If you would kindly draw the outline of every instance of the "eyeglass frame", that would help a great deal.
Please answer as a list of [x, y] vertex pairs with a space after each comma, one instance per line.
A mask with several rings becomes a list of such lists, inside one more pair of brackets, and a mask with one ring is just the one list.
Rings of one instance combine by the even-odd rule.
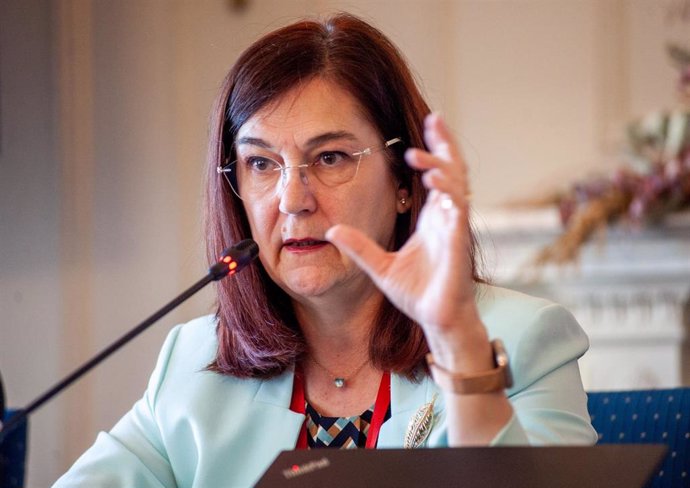
[[[402, 143], [401, 137], [395, 137], [386, 141], [381, 146], [370, 146], [359, 151], [351, 153], [350, 156], [355, 157], [359, 156], [357, 167], [353, 176], [349, 179], [332, 186], [334, 187], [352, 181], [356, 178], [362, 158], [370, 155], [376, 152], [385, 150], [391, 146], [398, 143]], [[237, 172], [232, 170], [232, 166], [236, 164], [239, 159], [236, 159], [224, 165], [220, 165], [216, 167], [217, 174], [222, 174], [225, 178], [231, 190], [240, 200], [244, 200], [235, 189], [235, 186], [239, 187], [237, 180]], [[302, 163], [297, 165], [291, 166], [284, 165], [277, 161], [271, 158], [266, 158], [278, 165], [278, 168], [273, 168], [272, 171], [279, 171], [280, 175], [278, 181], [284, 181], [287, 175], [286, 171], [290, 169], [303, 169], [307, 170], [319, 163], [318, 162]], [[234, 186], [231, 177], [235, 182]], [[320, 181], [317, 176], [316, 180]]]

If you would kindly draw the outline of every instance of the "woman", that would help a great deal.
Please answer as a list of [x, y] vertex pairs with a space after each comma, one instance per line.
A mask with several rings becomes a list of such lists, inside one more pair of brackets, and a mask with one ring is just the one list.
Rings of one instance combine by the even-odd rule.
[[[214, 111], [207, 177], [206, 227], [209, 257], [212, 262], [229, 244], [251, 236], [260, 246], [260, 262], [218, 285], [218, 314], [175, 328], [167, 339], [145, 396], [109, 433], [103, 433], [56, 486], [113, 484], [119, 486], [249, 486], [255, 482], [280, 450], [311, 447], [425, 447], [502, 444], [595, 443], [576, 361], [588, 347], [587, 338], [570, 314], [557, 305], [484, 284], [477, 274], [473, 239], [468, 220], [470, 194], [465, 163], [441, 116], [430, 113], [398, 51], [380, 32], [353, 16], [339, 15], [322, 23], [303, 20], [262, 37], [241, 56], [225, 81]], [[414, 436], [414, 417], [427, 418], [416, 427], [431, 426]], [[501, 338], [513, 363], [507, 367], [502, 344], [491, 339]]]

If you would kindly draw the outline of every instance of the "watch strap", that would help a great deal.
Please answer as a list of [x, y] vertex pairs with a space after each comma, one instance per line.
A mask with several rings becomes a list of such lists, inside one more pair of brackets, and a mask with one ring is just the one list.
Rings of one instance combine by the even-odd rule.
[[494, 358], [494, 368], [480, 373], [470, 374], [454, 373], [436, 364], [431, 353], [427, 354], [426, 358], [433, 379], [441, 389], [463, 395], [489, 393], [502, 390], [512, 386], [512, 377], [507, 353], [500, 339], [496, 339], [491, 342]]

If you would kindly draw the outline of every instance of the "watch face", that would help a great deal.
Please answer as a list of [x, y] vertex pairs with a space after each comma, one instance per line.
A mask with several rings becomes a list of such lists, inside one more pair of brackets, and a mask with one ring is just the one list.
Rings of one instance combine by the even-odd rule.
[[493, 341], [494, 352], [496, 364], [499, 368], [503, 368], [503, 371], [505, 383], [505, 388], [510, 388], [513, 384], [512, 373], [510, 368], [509, 359], [508, 355], [501, 340], [497, 339]]
[[497, 351], [496, 354], [495, 359], [497, 366], [503, 367], [508, 366], [509, 360], [508, 362], [508, 357], [505, 351]]
[[503, 344], [500, 339], [496, 339], [492, 341], [492, 345], [494, 356], [496, 366], [504, 366], [508, 364], [508, 356]]

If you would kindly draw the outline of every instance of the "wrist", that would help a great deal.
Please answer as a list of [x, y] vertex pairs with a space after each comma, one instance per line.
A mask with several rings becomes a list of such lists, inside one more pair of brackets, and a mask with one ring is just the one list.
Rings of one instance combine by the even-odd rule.
[[462, 395], [491, 393], [501, 391], [512, 386], [513, 382], [507, 353], [500, 339], [496, 339], [491, 342], [491, 346], [493, 359], [491, 368], [469, 373], [450, 370], [437, 363], [432, 353], [428, 354], [426, 359], [433, 379], [441, 389], [447, 392]]
[[485, 370], [491, 367], [493, 363], [493, 355], [487, 331], [482, 322], [477, 320], [473, 323], [458, 324], [443, 334], [427, 335], [427, 341], [430, 351], [433, 355], [436, 363], [447, 370], [471, 373]]

